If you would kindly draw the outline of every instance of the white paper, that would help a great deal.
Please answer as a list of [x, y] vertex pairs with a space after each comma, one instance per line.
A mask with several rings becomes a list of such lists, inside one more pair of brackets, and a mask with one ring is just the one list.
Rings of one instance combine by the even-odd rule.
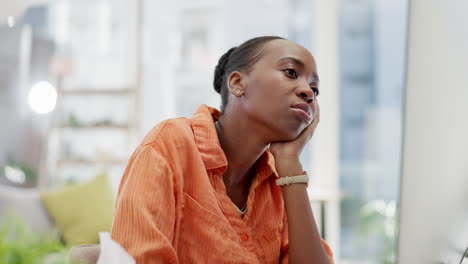
[[100, 242], [100, 254], [98, 259], [97, 264], [134, 264], [137, 262], [124, 250], [125, 249], [116, 242], [110, 238], [110, 234], [107, 232], [99, 232]]

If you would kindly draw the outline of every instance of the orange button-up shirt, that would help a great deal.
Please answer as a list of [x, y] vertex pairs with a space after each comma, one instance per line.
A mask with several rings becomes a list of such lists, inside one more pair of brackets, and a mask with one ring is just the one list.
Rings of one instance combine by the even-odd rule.
[[[288, 224], [281, 189], [274, 183], [278, 176], [275, 170], [273, 155], [267, 150], [257, 161], [256, 175], [251, 184], [247, 204], [247, 211], [242, 218], [236, 207], [226, 193], [222, 175], [228, 164], [224, 153], [220, 145], [214, 123], [220, 116], [219, 110], [201, 105], [191, 119], [184, 118], [170, 119], [162, 122], [150, 131], [131, 157], [120, 184], [111, 236], [121, 245], [140, 263], [288, 263]], [[325, 241], [322, 242], [332, 262], [332, 253]]]

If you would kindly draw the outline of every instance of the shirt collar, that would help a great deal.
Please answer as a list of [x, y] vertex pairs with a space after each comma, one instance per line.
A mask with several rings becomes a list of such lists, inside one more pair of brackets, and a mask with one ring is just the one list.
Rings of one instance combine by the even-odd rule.
[[196, 110], [191, 119], [192, 129], [194, 134], [195, 142], [201, 155], [203, 161], [207, 170], [227, 167], [227, 159], [220, 145], [214, 122], [217, 121], [221, 114], [221, 112], [215, 108], [209, 107], [203, 104]]
[[[207, 170], [220, 169], [224, 171], [227, 167], [227, 159], [221, 146], [219, 141], [214, 122], [218, 120], [221, 115], [221, 111], [203, 104], [195, 112], [190, 120], [191, 120], [192, 129], [194, 134], [195, 142], [201, 155], [202, 159]], [[260, 157], [257, 164], [257, 178], [260, 182], [272, 175], [272, 174], [278, 177], [275, 167], [274, 158], [272, 154], [268, 148]]]

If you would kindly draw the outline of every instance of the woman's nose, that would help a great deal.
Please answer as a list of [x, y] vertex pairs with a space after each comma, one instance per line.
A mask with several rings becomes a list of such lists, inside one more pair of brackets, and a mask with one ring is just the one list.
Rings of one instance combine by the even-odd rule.
[[297, 92], [298, 96], [305, 100], [306, 102], [310, 104], [313, 101], [314, 97], [314, 93], [312, 89], [310, 87], [308, 83], [306, 84], [301, 84], [301, 85]]

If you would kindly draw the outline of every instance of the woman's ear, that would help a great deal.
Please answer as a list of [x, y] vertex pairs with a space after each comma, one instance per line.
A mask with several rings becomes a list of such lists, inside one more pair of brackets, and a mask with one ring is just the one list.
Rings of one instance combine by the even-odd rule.
[[229, 75], [227, 82], [227, 85], [230, 92], [232, 94], [237, 97], [243, 96], [244, 92], [244, 81], [245, 83], [244, 77], [245, 77], [241, 72], [235, 71]]

